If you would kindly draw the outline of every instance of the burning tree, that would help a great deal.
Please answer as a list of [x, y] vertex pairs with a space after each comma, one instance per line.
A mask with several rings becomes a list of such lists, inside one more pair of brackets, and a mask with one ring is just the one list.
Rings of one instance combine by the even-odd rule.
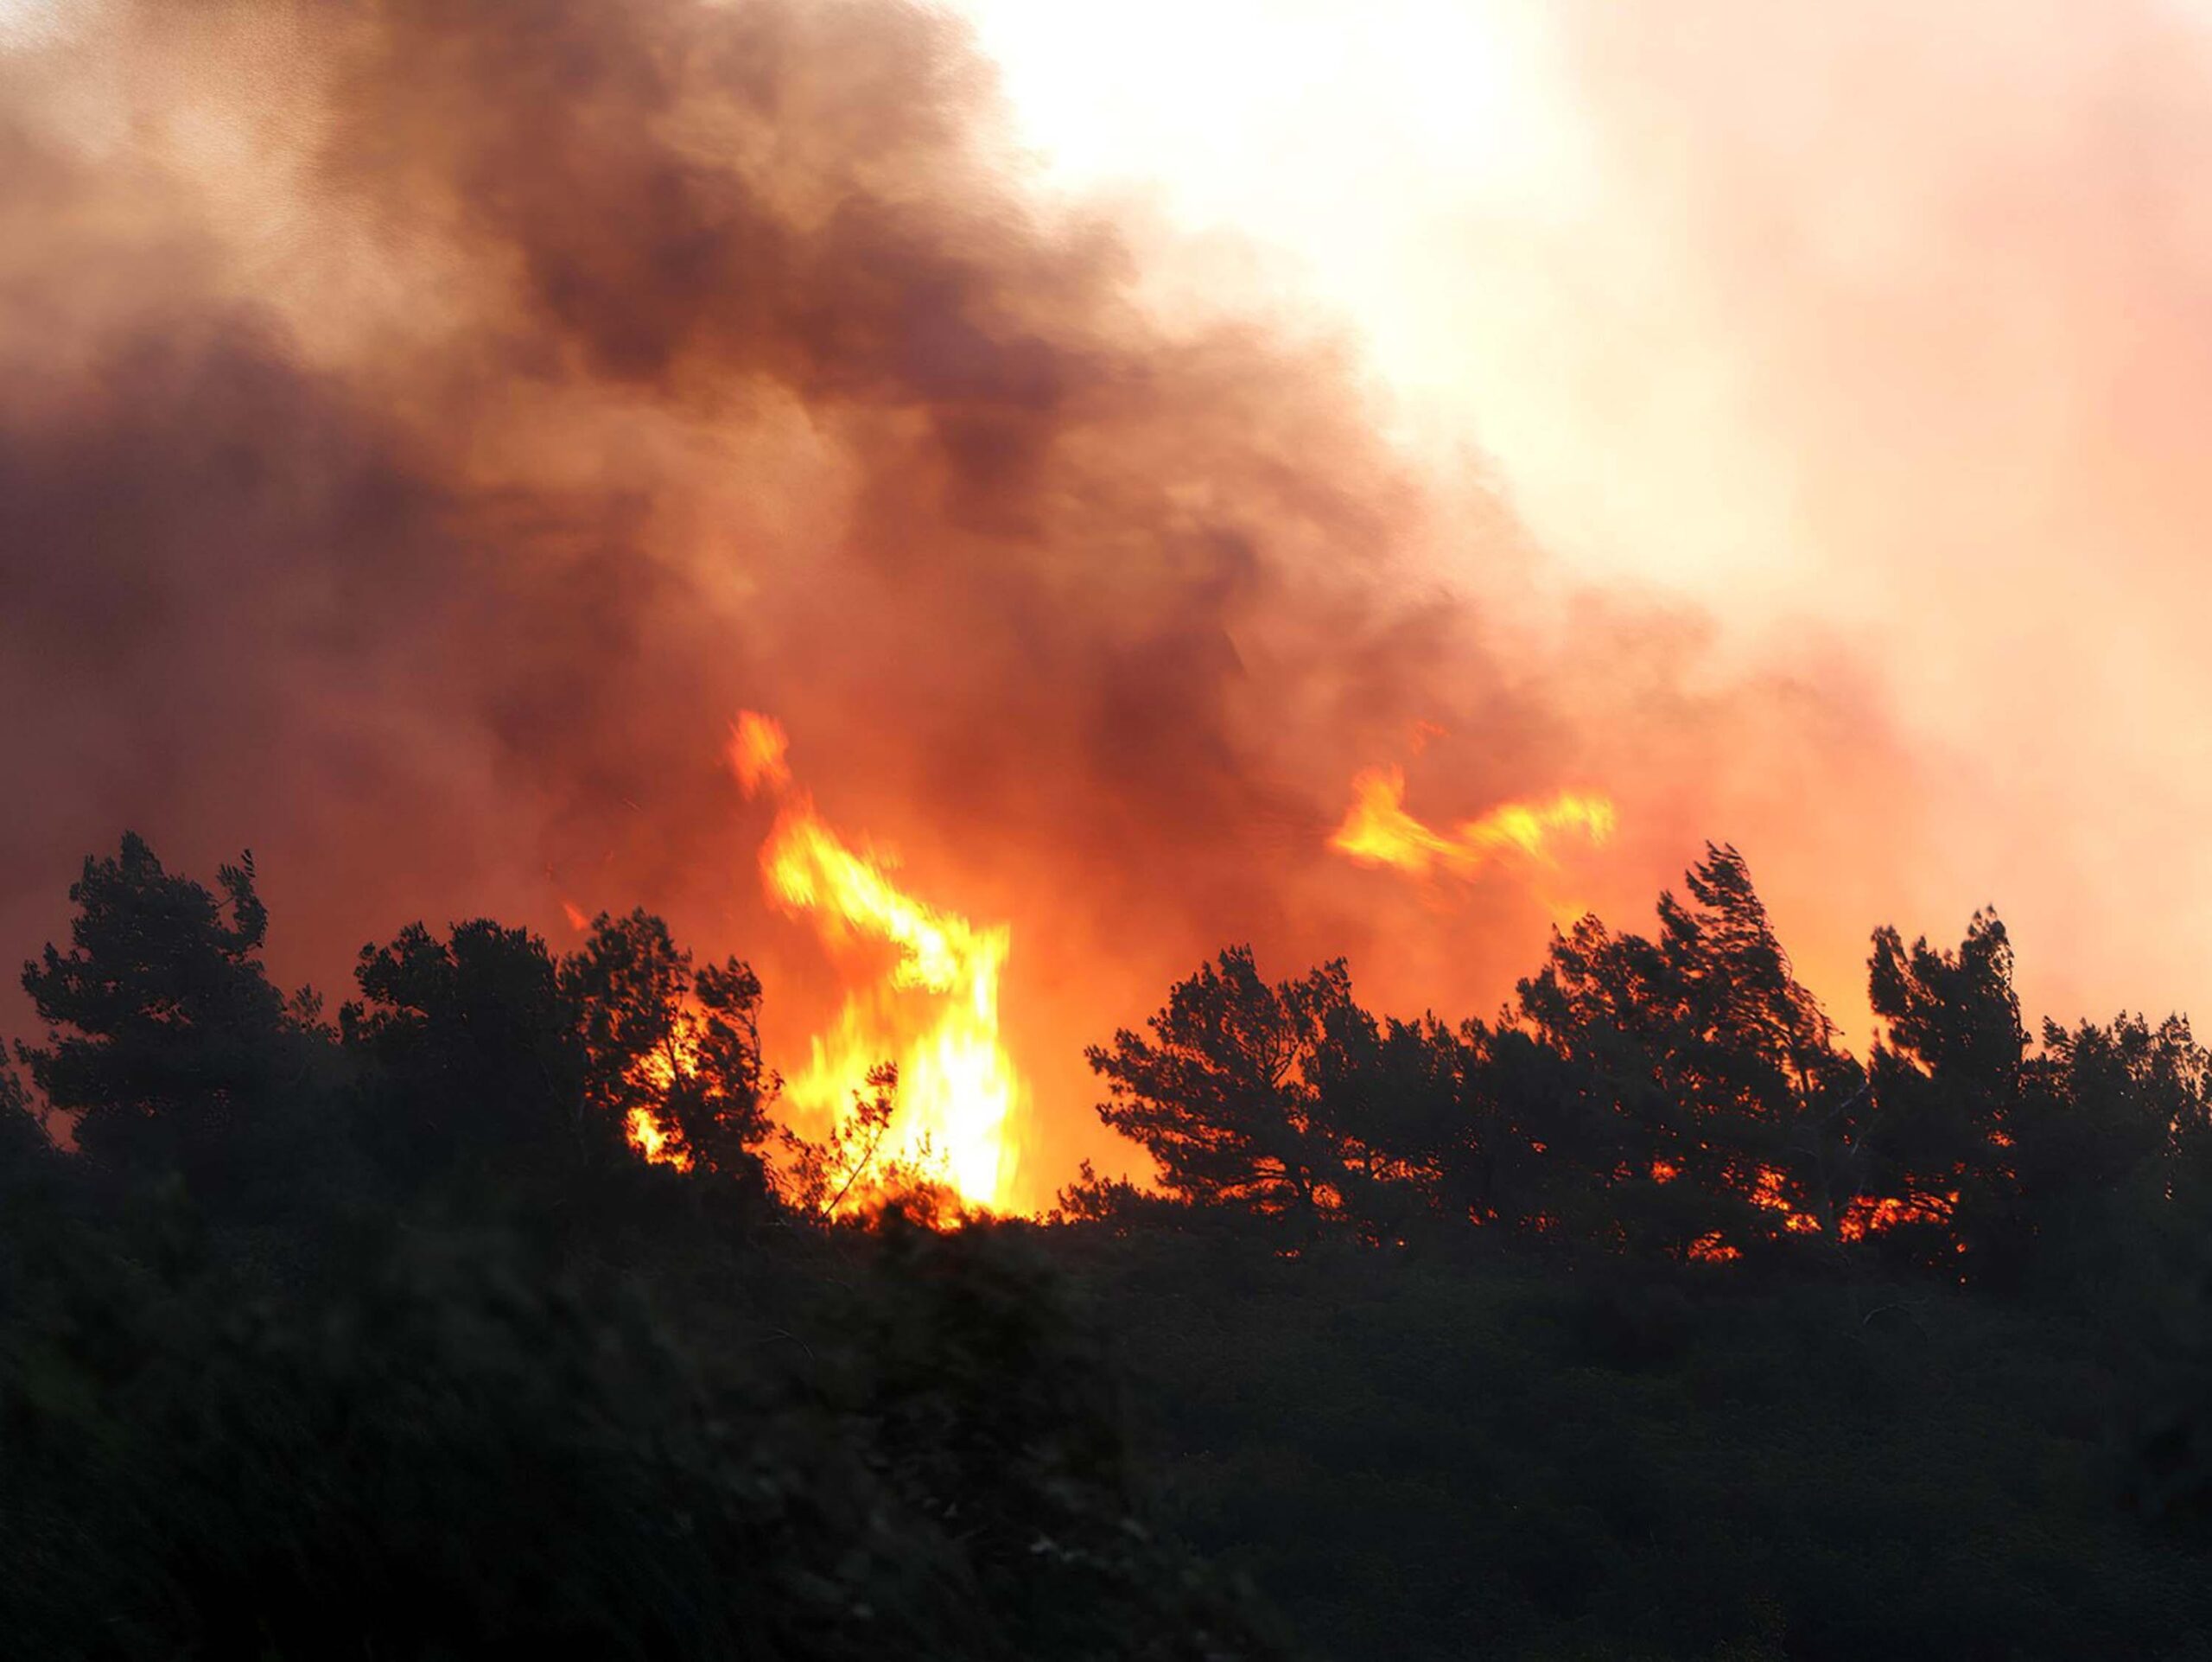
[[620, 920], [601, 914], [585, 946], [562, 965], [562, 986], [580, 1011], [587, 1109], [624, 1127], [632, 1143], [651, 1157], [684, 1168], [758, 1180], [761, 1168], [755, 1149], [769, 1135], [766, 1106], [778, 1084], [761, 1060], [758, 1025], [761, 984], [749, 966], [736, 958], [695, 969], [691, 954], [677, 946], [664, 921], [639, 909]]

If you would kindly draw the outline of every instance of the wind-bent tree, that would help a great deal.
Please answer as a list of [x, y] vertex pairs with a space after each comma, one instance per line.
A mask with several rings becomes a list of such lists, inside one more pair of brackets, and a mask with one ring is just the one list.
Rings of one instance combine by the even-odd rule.
[[1090, 1066], [1107, 1082], [1109, 1099], [1096, 1109], [1103, 1122], [1140, 1143], [1155, 1158], [1164, 1188], [1193, 1204], [1236, 1206], [1313, 1223], [1343, 1215], [1348, 1166], [1344, 1137], [1329, 1116], [1343, 1107], [1339, 1094], [1324, 1088], [1344, 1076], [1339, 1049], [1357, 1028], [1347, 969], [1341, 959], [1273, 986], [1260, 977], [1249, 947], [1236, 947], [1172, 989], [1166, 1006], [1148, 1020], [1150, 1037], [1120, 1029], [1111, 1046], [1088, 1048]]
[[1886, 1251], [1949, 1265], [1984, 1283], [2012, 1284], [2023, 1279], [2121, 1282], [2145, 1273], [2141, 1257], [2201, 1221], [2212, 1185], [2212, 1062], [2178, 1016], [2153, 1026], [2139, 1015], [2069, 1028], [2046, 1022], [2040, 1047], [2031, 1046], [2012, 984], [2012, 951], [2003, 925], [1993, 914], [1977, 913], [1957, 950], [1939, 952], [1921, 939], [1908, 951], [1893, 928], [1878, 932], [1869, 971], [1872, 1006], [1888, 1028], [1872, 1060], [1875, 1110], [1866, 1132], [1873, 1159], [1871, 1195], [1891, 1212], [1879, 1240]]
[[205, 1194], [235, 1187], [266, 1162], [245, 1158], [249, 1141], [267, 1139], [286, 1091], [299, 1085], [308, 1066], [308, 1028], [268, 980], [260, 959], [269, 919], [257, 890], [251, 855], [218, 870], [219, 896], [191, 879], [168, 872], [141, 837], [126, 833], [116, 857], [88, 858], [69, 895], [76, 907], [68, 952], [51, 945], [23, 970], [22, 984], [50, 1031], [43, 1046], [18, 1045], [16, 1053], [54, 1109], [74, 1115], [77, 1145], [97, 1162], [131, 1174], [176, 1168]]
[[[1687, 901], [1669, 892], [1660, 897], [1658, 939], [1611, 934], [1593, 917], [1554, 939], [1549, 964], [1519, 986], [1518, 1023], [1582, 1076], [1569, 1098], [1612, 1103], [1621, 1119], [1614, 1168], [1626, 1199], [1649, 1201], [1639, 1219], [1684, 1249], [1717, 1234], [1732, 1245], [1809, 1225], [1833, 1235], [1856, 1191], [1851, 1130], [1864, 1079], [1858, 1064], [1836, 1046], [1836, 1029], [1811, 992], [1796, 980], [1739, 852], [1708, 844], [1706, 856], [1686, 875]], [[1647, 1179], [1671, 1194], [1649, 1194]]]
[[1956, 950], [1936, 950], [1923, 937], [1907, 949], [1893, 927], [1875, 933], [1869, 965], [1870, 1007], [1887, 1028], [1871, 1054], [1872, 1107], [1864, 1128], [1868, 1198], [1889, 1214], [1880, 1245], [1891, 1255], [1932, 1264], [1962, 1255], [1975, 1261], [1959, 1267], [1979, 1274], [1988, 1252], [2004, 1251], [2019, 1231], [2018, 1184], [2008, 1152], [2018, 1134], [2030, 1043], [2012, 981], [2013, 953], [2005, 927], [1993, 912], [1977, 911]]

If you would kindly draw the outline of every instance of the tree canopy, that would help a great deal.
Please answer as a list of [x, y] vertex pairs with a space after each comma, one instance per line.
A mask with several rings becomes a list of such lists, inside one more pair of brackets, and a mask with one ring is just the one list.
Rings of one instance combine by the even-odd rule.
[[[1955, 947], [1874, 932], [1867, 989], [1879, 1029], [1861, 1062], [1793, 968], [1738, 850], [1709, 845], [1643, 933], [1581, 919], [1487, 1020], [1370, 1011], [1342, 959], [1272, 980], [1245, 946], [1198, 965], [1147, 1022], [1090, 1050], [1103, 1119], [1153, 1162], [1129, 1178], [1084, 1170], [1050, 1227], [961, 1209], [887, 1145], [899, 1079], [880, 1065], [819, 1143], [784, 1128], [760, 1035], [763, 984], [741, 958], [701, 964], [652, 914], [601, 914], [570, 953], [493, 919], [410, 925], [361, 951], [336, 1022], [270, 984], [251, 857], [198, 883], [130, 836], [75, 884], [71, 934], [24, 968], [44, 1035], [0, 1081], [0, 1605], [41, 1655], [458, 1655], [585, 1646], [607, 1654], [1205, 1659], [1287, 1654], [1274, 1621], [1209, 1551], [1261, 1567], [1274, 1594], [1371, 1655], [1463, 1654], [1471, 1633], [1507, 1653], [1851, 1656], [1924, 1652], [2186, 1654], [2212, 1517], [2212, 1060], [2180, 1016], [2027, 1023], [2004, 924], [1977, 912]], [[2091, 1563], [2146, 1597], [2051, 1595], [2051, 1562]], [[1882, 1592], [1876, 1606], [1836, 1594], [1825, 1566]], [[1155, 1394], [1134, 1431], [1121, 1392], [1131, 1379]], [[1923, 1563], [1942, 1565], [1942, 1599], [1913, 1592]], [[1957, 1542], [2003, 1539], [2001, 1563]]]

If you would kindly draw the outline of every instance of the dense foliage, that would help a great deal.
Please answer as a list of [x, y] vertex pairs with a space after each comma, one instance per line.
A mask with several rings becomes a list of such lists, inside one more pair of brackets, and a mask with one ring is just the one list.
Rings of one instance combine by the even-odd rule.
[[[622, 1656], [1210, 1659], [1274, 1655], [1278, 1646], [1249, 1598], [1145, 1526], [1097, 1335], [1071, 1308], [1028, 1226], [933, 1232], [887, 1203], [863, 1226], [829, 1224], [817, 1201], [837, 1150], [798, 1146], [786, 1195], [766, 1181], [768, 1076], [754, 1035], [760, 986], [742, 964], [695, 967], [654, 918], [603, 919], [564, 962], [528, 933], [473, 920], [438, 936], [417, 925], [360, 957], [358, 999], [326, 1026], [312, 997], [283, 1000], [261, 975], [262, 913], [250, 863], [223, 872], [224, 903], [170, 873], [136, 839], [86, 867], [72, 951], [49, 949], [25, 979], [52, 1037], [17, 1049], [49, 1109], [73, 1112], [81, 1153], [53, 1148], [12, 1074], [0, 1079], [0, 1652], [41, 1658]], [[685, 1168], [639, 1160], [627, 1129], [642, 1112]]]
[[[1871, 963], [1872, 1007], [1886, 1028], [1866, 1065], [1840, 1048], [1834, 1024], [1794, 974], [1737, 851], [1716, 847], [1687, 876], [1688, 899], [1662, 895], [1656, 938], [1612, 933], [1592, 916], [1554, 938], [1547, 962], [1495, 1022], [1380, 1021], [1357, 1007], [1342, 962], [1270, 986], [1246, 950], [1232, 950], [1175, 988], [1145, 1035], [1126, 1030], [1090, 1055], [1110, 1094], [1099, 1113], [1154, 1154], [1165, 1192], [1192, 1208], [1230, 1207], [1276, 1218], [1305, 1234], [1331, 1227], [1373, 1242], [1478, 1228], [1599, 1247], [1643, 1261], [1757, 1261], [1815, 1270], [1923, 1268], [1945, 1280], [2000, 1289], [2120, 1296], [2194, 1267], [2212, 1232], [2212, 1063], [2180, 1017], [2045, 1027], [2040, 1046], [2024, 1029], [2002, 922], [1979, 914], [1954, 952], [1878, 931]], [[1107, 1219], [1142, 1200], [1090, 1180], [1063, 1197], [1071, 1215]]]
[[747, 966], [696, 964], [654, 917], [601, 918], [565, 959], [529, 933], [478, 920], [365, 948], [338, 1015], [270, 985], [251, 860], [203, 888], [130, 837], [75, 886], [73, 939], [27, 965], [23, 983], [49, 1032], [0, 1072], [0, 1627], [11, 1653], [45, 1656], [1255, 1657], [1288, 1653], [1249, 1575], [1309, 1649], [1350, 1658], [2212, 1655], [2212, 1065], [2178, 1019], [2025, 1028], [2003, 925], [1980, 914], [1955, 950], [1876, 933], [1869, 984], [1884, 1035], [1862, 1062], [1796, 978], [1736, 852], [1710, 850], [1648, 939], [1584, 920], [1493, 1021], [1381, 1020], [1359, 1007], [1341, 962], [1275, 984], [1239, 948], [1177, 985], [1149, 1026], [1093, 1050], [1106, 1119], [1152, 1154], [1156, 1184], [1084, 1176], [1050, 1223], [946, 1219], [941, 1197], [886, 1167], [849, 1205], [897, 1090], [887, 1069], [827, 1144], [779, 1131]]

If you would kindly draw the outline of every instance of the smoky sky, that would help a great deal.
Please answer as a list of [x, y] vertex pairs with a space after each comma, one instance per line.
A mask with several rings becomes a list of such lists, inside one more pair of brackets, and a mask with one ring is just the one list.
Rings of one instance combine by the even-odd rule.
[[[1438, 492], [1378, 436], [1355, 360], [1325, 328], [1169, 314], [1141, 296], [1149, 232], [1031, 189], [982, 60], [954, 21], [893, 3], [390, 0], [385, 4], [103, 6], [8, 60], [0, 92], [0, 715], [10, 811], [0, 821], [0, 927], [20, 953], [59, 929], [75, 863], [131, 826], [188, 869], [253, 848], [273, 907], [276, 967], [342, 996], [352, 953], [408, 921], [493, 914], [563, 935], [562, 907], [660, 907], [701, 949], [751, 955], [768, 977], [771, 1035], [802, 1033], [832, 988], [806, 933], [761, 907], [753, 862], [765, 820], [722, 771], [722, 737], [741, 707], [776, 713], [829, 819], [897, 854], [918, 892], [1014, 927], [1007, 998], [1019, 1056], [1039, 1085], [1026, 1168], [1038, 1197], [1101, 1144], [1077, 1047], [1141, 1016], [1201, 954], [1254, 939], [1279, 974], [1342, 952], [1403, 1008], [1495, 997], [1540, 953], [1548, 915], [1649, 894], [1748, 802], [1827, 796], [1834, 843], [1853, 839], [1855, 808], [1910, 772], [1865, 679], [1815, 643], [1787, 672], [1727, 679], [1710, 665], [1700, 617], [1630, 593], [1528, 603], [1542, 557], [1503, 508]], [[1324, 847], [1357, 767], [1405, 756], [1416, 721], [1445, 729], [1412, 765], [1413, 807], [1440, 819], [1568, 785], [1613, 793], [1624, 829], [1611, 863], [1518, 875], [1444, 895], [1348, 867]]]

